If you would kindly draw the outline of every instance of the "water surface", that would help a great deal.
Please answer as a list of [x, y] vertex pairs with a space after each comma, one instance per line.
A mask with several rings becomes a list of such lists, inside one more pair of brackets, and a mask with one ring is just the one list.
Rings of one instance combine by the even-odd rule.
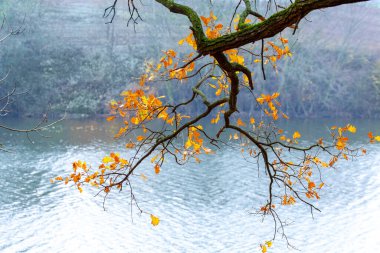
[[[226, 148], [211, 156], [205, 157], [201, 164], [193, 163], [180, 167], [169, 160], [159, 175], [155, 176], [151, 165], [142, 166], [141, 170], [149, 177], [146, 182], [138, 179], [134, 181], [134, 190], [140, 205], [143, 209], [160, 217], [161, 223], [156, 227], [152, 227], [148, 215], [139, 216], [136, 207], [131, 211], [128, 193], [112, 194], [108, 200], [104, 211], [102, 197], [93, 197], [95, 191], [87, 189], [81, 194], [74, 188], [58, 184], [50, 184], [49, 179], [57, 175], [64, 175], [69, 171], [72, 161], [80, 159], [96, 165], [102, 155], [115, 150], [123, 150], [112, 139], [113, 128], [99, 120], [84, 120], [80, 121], [67, 121], [51, 130], [49, 139], [32, 135], [33, 144], [24, 136], [1, 132], [0, 139], [12, 153], [0, 153], [0, 252], [213, 252], [258, 252], [258, 244], [272, 237], [273, 227], [269, 219], [262, 222], [261, 217], [249, 214], [266, 201], [266, 184], [257, 175], [257, 169], [242, 160], [241, 156]], [[340, 164], [337, 169], [325, 171], [326, 186], [317, 205], [323, 213], [314, 213], [314, 220], [307, 208], [299, 206], [283, 208], [279, 211], [283, 218], [295, 222], [286, 228], [290, 242], [303, 252], [376, 252], [380, 247], [379, 233], [380, 221], [380, 145], [370, 145], [366, 157]], [[296, 128], [302, 133], [304, 138], [312, 140], [326, 132], [327, 127], [337, 123], [344, 124], [348, 122], [314, 121], [297, 121], [284, 126], [291, 131]], [[365, 140], [367, 130], [380, 130], [380, 121], [357, 121], [358, 135]], [[278, 239], [269, 252], [291, 252], [284, 240]], [[354, 142], [357, 146], [363, 144], [358, 137]]]

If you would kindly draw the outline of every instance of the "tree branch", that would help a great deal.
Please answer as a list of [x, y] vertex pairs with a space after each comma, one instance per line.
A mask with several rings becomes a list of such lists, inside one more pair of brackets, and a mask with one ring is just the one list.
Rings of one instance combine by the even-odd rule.
[[274, 14], [264, 21], [253, 25], [248, 25], [244, 28], [236, 32], [222, 36], [212, 40], [208, 40], [198, 45], [198, 51], [203, 55], [212, 55], [216, 53], [239, 47], [253, 42], [272, 37], [284, 30], [286, 28], [296, 23], [313, 10], [331, 7], [344, 4], [368, 1], [369, 0], [297, 0], [287, 8]]

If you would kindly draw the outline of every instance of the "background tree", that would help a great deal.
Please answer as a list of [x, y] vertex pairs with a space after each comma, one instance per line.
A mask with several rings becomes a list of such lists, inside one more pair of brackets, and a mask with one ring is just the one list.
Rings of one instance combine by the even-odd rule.
[[[30, 133], [37, 133], [41, 135], [41, 132], [46, 129], [58, 122], [58, 121], [53, 122], [48, 124], [48, 119], [47, 114], [44, 114], [42, 118], [35, 123], [35, 125], [30, 128], [26, 129], [21, 129], [9, 126], [4, 121], [5, 117], [11, 112], [10, 108], [14, 102], [17, 96], [24, 95], [28, 92], [19, 92], [17, 86], [15, 85], [11, 88], [5, 85], [10, 71], [8, 71], [0, 80], [0, 129], [3, 129], [7, 131], [22, 133], [26, 134], [28, 138]], [[0, 26], [0, 44], [12, 36], [18, 35], [23, 32], [23, 25], [15, 28], [7, 24], [6, 16], [3, 16], [2, 22]], [[4, 144], [0, 143], [0, 151], [9, 151], [2, 145]]]
[[[108, 112], [108, 101], [118, 95], [122, 89], [131, 89], [135, 80], [143, 70], [144, 61], [160, 54], [162, 49], [186, 36], [188, 24], [183, 15], [169, 15], [164, 8], [157, 4], [138, 5], [145, 22], [139, 22], [135, 33], [132, 28], [126, 26], [128, 14], [127, 1], [120, 2], [115, 22], [104, 26], [105, 20], [101, 18], [105, 4], [103, 0], [87, 1], [83, 0], [49, 1], [28, 0], [24, 1], [5, 0], [0, 3], [0, 9], [8, 14], [9, 23], [14, 24], [21, 23], [25, 18], [24, 33], [2, 43], [0, 54], [0, 68], [4, 69], [3, 74], [10, 68], [13, 74], [8, 76], [8, 83], [15, 83], [31, 94], [18, 100], [9, 107], [13, 116], [39, 116], [42, 109], [46, 110], [47, 105], [51, 105], [50, 117], [61, 115], [66, 111], [71, 118], [86, 117], [97, 117]], [[374, 81], [371, 77], [378, 69], [380, 36], [377, 37], [380, 9], [370, 4], [348, 5], [310, 13], [307, 20], [302, 20], [294, 36], [283, 35], [289, 39], [290, 50], [298, 53], [293, 57], [284, 59], [277, 65], [278, 73], [267, 68], [267, 81], [263, 83], [262, 74], [253, 75], [253, 79], [258, 85], [254, 88], [258, 94], [274, 92], [273, 86], [260, 84], [275, 84], [281, 94], [278, 101], [283, 105], [282, 109], [292, 118], [347, 118], [380, 118], [380, 108], [377, 104], [379, 92], [373, 92]], [[231, 1], [199, 1], [194, 8], [201, 15], [208, 16], [211, 7], [219, 22], [227, 25], [237, 2]], [[186, 99], [181, 87], [172, 83], [164, 85], [155, 84], [157, 92], [164, 94], [170, 102]], [[241, 113], [254, 113], [254, 105], [246, 103], [239, 108]], [[200, 112], [203, 108], [194, 104], [187, 107], [188, 112]], [[189, 48], [171, 45], [180, 54], [185, 54]], [[260, 63], [249, 67], [255, 73], [261, 72]], [[194, 85], [195, 80], [188, 80], [188, 85]], [[243, 100], [250, 95], [240, 93]], [[356, 99], [359, 94], [364, 99]]]
[[[293, 56], [286, 36], [297, 30], [302, 19], [311, 11], [350, 3], [361, 2], [361, 0], [307, 0], [291, 2], [281, 1], [252, 2], [248, 0], [236, 1], [230, 17], [219, 20], [212, 11], [206, 16], [201, 16], [191, 6], [177, 3], [171, 0], [155, 0], [172, 13], [185, 16], [190, 23], [190, 34], [177, 43], [194, 49], [189, 53], [176, 52], [172, 49], [166, 50], [157, 63], [147, 62], [145, 71], [138, 81], [140, 88], [121, 92], [121, 101], [110, 101], [111, 116], [106, 119], [110, 121], [121, 118], [122, 126], [115, 138], [126, 138], [126, 156], [114, 152], [103, 158], [99, 167], [90, 167], [85, 162], [79, 161], [73, 163], [73, 173], [66, 177], [56, 177], [57, 181], [73, 182], [80, 191], [85, 183], [100, 188], [99, 194], [104, 194], [104, 199], [113, 189], [129, 191], [132, 201], [141, 213], [146, 213], [137, 203], [133, 193], [132, 182], [135, 176], [146, 177], [136, 171], [146, 161], [150, 161], [155, 172], [159, 174], [165, 160], [171, 158], [179, 164], [184, 164], [189, 161], [200, 162], [202, 155], [212, 154], [224, 145], [230, 145], [238, 150], [237, 154], [246, 159], [266, 175], [267, 187], [267, 202], [257, 209], [257, 213], [272, 217], [274, 224], [274, 236], [260, 246], [265, 253], [278, 232], [286, 239], [284, 223], [277, 210], [279, 205], [288, 206], [298, 202], [306, 205], [312, 211], [319, 210], [313, 203], [319, 199], [319, 192], [324, 186], [322, 169], [334, 166], [339, 159], [349, 159], [366, 153], [364, 149], [351, 148], [348, 144], [350, 135], [356, 132], [356, 127], [350, 124], [341, 127], [331, 126], [330, 139], [317, 139], [314, 144], [309, 145], [301, 140], [302, 134], [297, 131], [290, 133], [277, 127], [275, 123], [280, 117], [288, 119], [287, 115], [282, 111], [278, 92], [274, 86], [272, 93], [266, 94], [257, 92], [252, 69], [258, 66], [261, 71], [260, 75], [265, 81], [269, 75], [265, 72], [270, 68], [277, 72], [277, 64], [281, 59]], [[171, 102], [163, 96], [156, 95], [157, 89], [153, 84], [165, 81], [173, 81], [188, 98], [181, 101]], [[127, 0], [129, 12], [128, 24], [135, 25], [143, 19], [137, 1]], [[115, 0], [112, 5], [105, 10], [104, 15], [110, 23], [114, 20], [119, 0]], [[249, 105], [254, 106], [250, 114], [240, 113], [239, 108]], [[186, 108], [193, 105], [202, 108], [200, 113], [189, 112]], [[159, 224], [159, 218], [150, 213], [153, 226]], [[370, 142], [380, 141], [380, 137], [369, 133]], [[324, 161], [320, 157], [321, 153], [328, 155], [330, 159]], [[206, 127], [205, 121], [211, 121], [212, 127]], [[190, 88], [186, 83], [195, 83]]]

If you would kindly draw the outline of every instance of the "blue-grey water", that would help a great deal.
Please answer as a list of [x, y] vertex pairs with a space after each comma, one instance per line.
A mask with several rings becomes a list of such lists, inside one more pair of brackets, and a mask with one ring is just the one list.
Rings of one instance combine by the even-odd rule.
[[[72, 187], [50, 183], [49, 179], [57, 175], [65, 175], [70, 171], [72, 161], [80, 159], [96, 165], [105, 153], [116, 150], [122, 151], [122, 146], [112, 140], [112, 128], [101, 120], [67, 121], [50, 130], [48, 139], [36, 135], [30, 136], [34, 144], [25, 136], [6, 132], [0, 132], [0, 140], [11, 153], [0, 152], [0, 252], [259, 252], [259, 244], [271, 238], [274, 229], [269, 219], [262, 221], [260, 216], [249, 214], [265, 202], [265, 181], [257, 176], [257, 169], [243, 160], [240, 155], [226, 148], [213, 155], [204, 158], [201, 164], [193, 163], [180, 167], [169, 160], [159, 175], [155, 175], [150, 164], [140, 169], [148, 178], [146, 182], [137, 177], [134, 181], [134, 191], [140, 205], [144, 210], [160, 217], [161, 223], [156, 227], [151, 226], [149, 215], [139, 215], [136, 207], [131, 211], [128, 192], [111, 194], [103, 210], [103, 198], [93, 196], [95, 192], [86, 188], [82, 194]], [[317, 205], [323, 212], [314, 214], [314, 220], [307, 207], [297, 206], [278, 209], [282, 218], [292, 222], [286, 229], [290, 243], [303, 252], [380, 252], [380, 144], [367, 146], [367, 155], [354, 161], [340, 163], [336, 170], [330, 169], [325, 171], [326, 186]], [[327, 126], [338, 123], [333, 121], [300, 121], [284, 126], [290, 129], [297, 128], [306, 140], [326, 134]], [[371, 130], [380, 134], [380, 121], [356, 121], [358, 138], [353, 145], [361, 145], [367, 140], [366, 132]], [[298, 252], [287, 247], [285, 241], [278, 237], [268, 252]], [[12, 122], [16, 125], [27, 126], [27, 122]], [[349, 122], [339, 121], [344, 124]]]

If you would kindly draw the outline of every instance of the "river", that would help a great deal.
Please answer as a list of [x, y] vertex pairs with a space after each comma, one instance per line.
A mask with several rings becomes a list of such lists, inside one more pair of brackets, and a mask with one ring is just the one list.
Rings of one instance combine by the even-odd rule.
[[[143, 209], [160, 217], [161, 221], [157, 227], [152, 226], [148, 215], [139, 215], [136, 207], [131, 211], [129, 195], [125, 192], [111, 194], [103, 207], [103, 198], [94, 196], [94, 191], [86, 188], [82, 194], [72, 187], [59, 184], [50, 184], [50, 178], [68, 173], [74, 160], [82, 159], [95, 166], [102, 156], [114, 150], [122, 151], [122, 145], [111, 138], [114, 128], [101, 120], [67, 120], [48, 131], [49, 139], [34, 134], [29, 141], [27, 136], [1, 131], [0, 140], [11, 153], [0, 152], [0, 252], [259, 252], [259, 243], [272, 238], [273, 228], [269, 218], [262, 222], [261, 216], [249, 214], [265, 202], [265, 183], [257, 175], [257, 169], [246, 163], [239, 155], [225, 147], [217, 153], [203, 158], [201, 163], [190, 163], [185, 166], [178, 166], [169, 159], [159, 175], [155, 175], [150, 165], [141, 168], [149, 180], [145, 181], [137, 178], [134, 182], [134, 191], [139, 204]], [[380, 144], [367, 146], [367, 155], [354, 160], [340, 163], [336, 170], [330, 169], [325, 172], [326, 186], [317, 205], [322, 211], [311, 216], [309, 209], [303, 206], [281, 208], [280, 215], [291, 223], [286, 229], [290, 243], [302, 252], [378, 252], [380, 245]], [[326, 134], [328, 125], [349, 123], [343, 120], [337, 122], [325, 120], [300, 121], [284, 124], [287, 129], [298, 129], [306, 140]], [[354, 120], [358, 130], [354, 145], [362, 145], [367, 140], [366, 133], [371, 130], [380, 134], [380, 121]], [[298, 252], [287, 247], [285, 240], [278, 238], [268, 252]], [[10, 121], [15, 125], [26, 126], [31, 122]]]

